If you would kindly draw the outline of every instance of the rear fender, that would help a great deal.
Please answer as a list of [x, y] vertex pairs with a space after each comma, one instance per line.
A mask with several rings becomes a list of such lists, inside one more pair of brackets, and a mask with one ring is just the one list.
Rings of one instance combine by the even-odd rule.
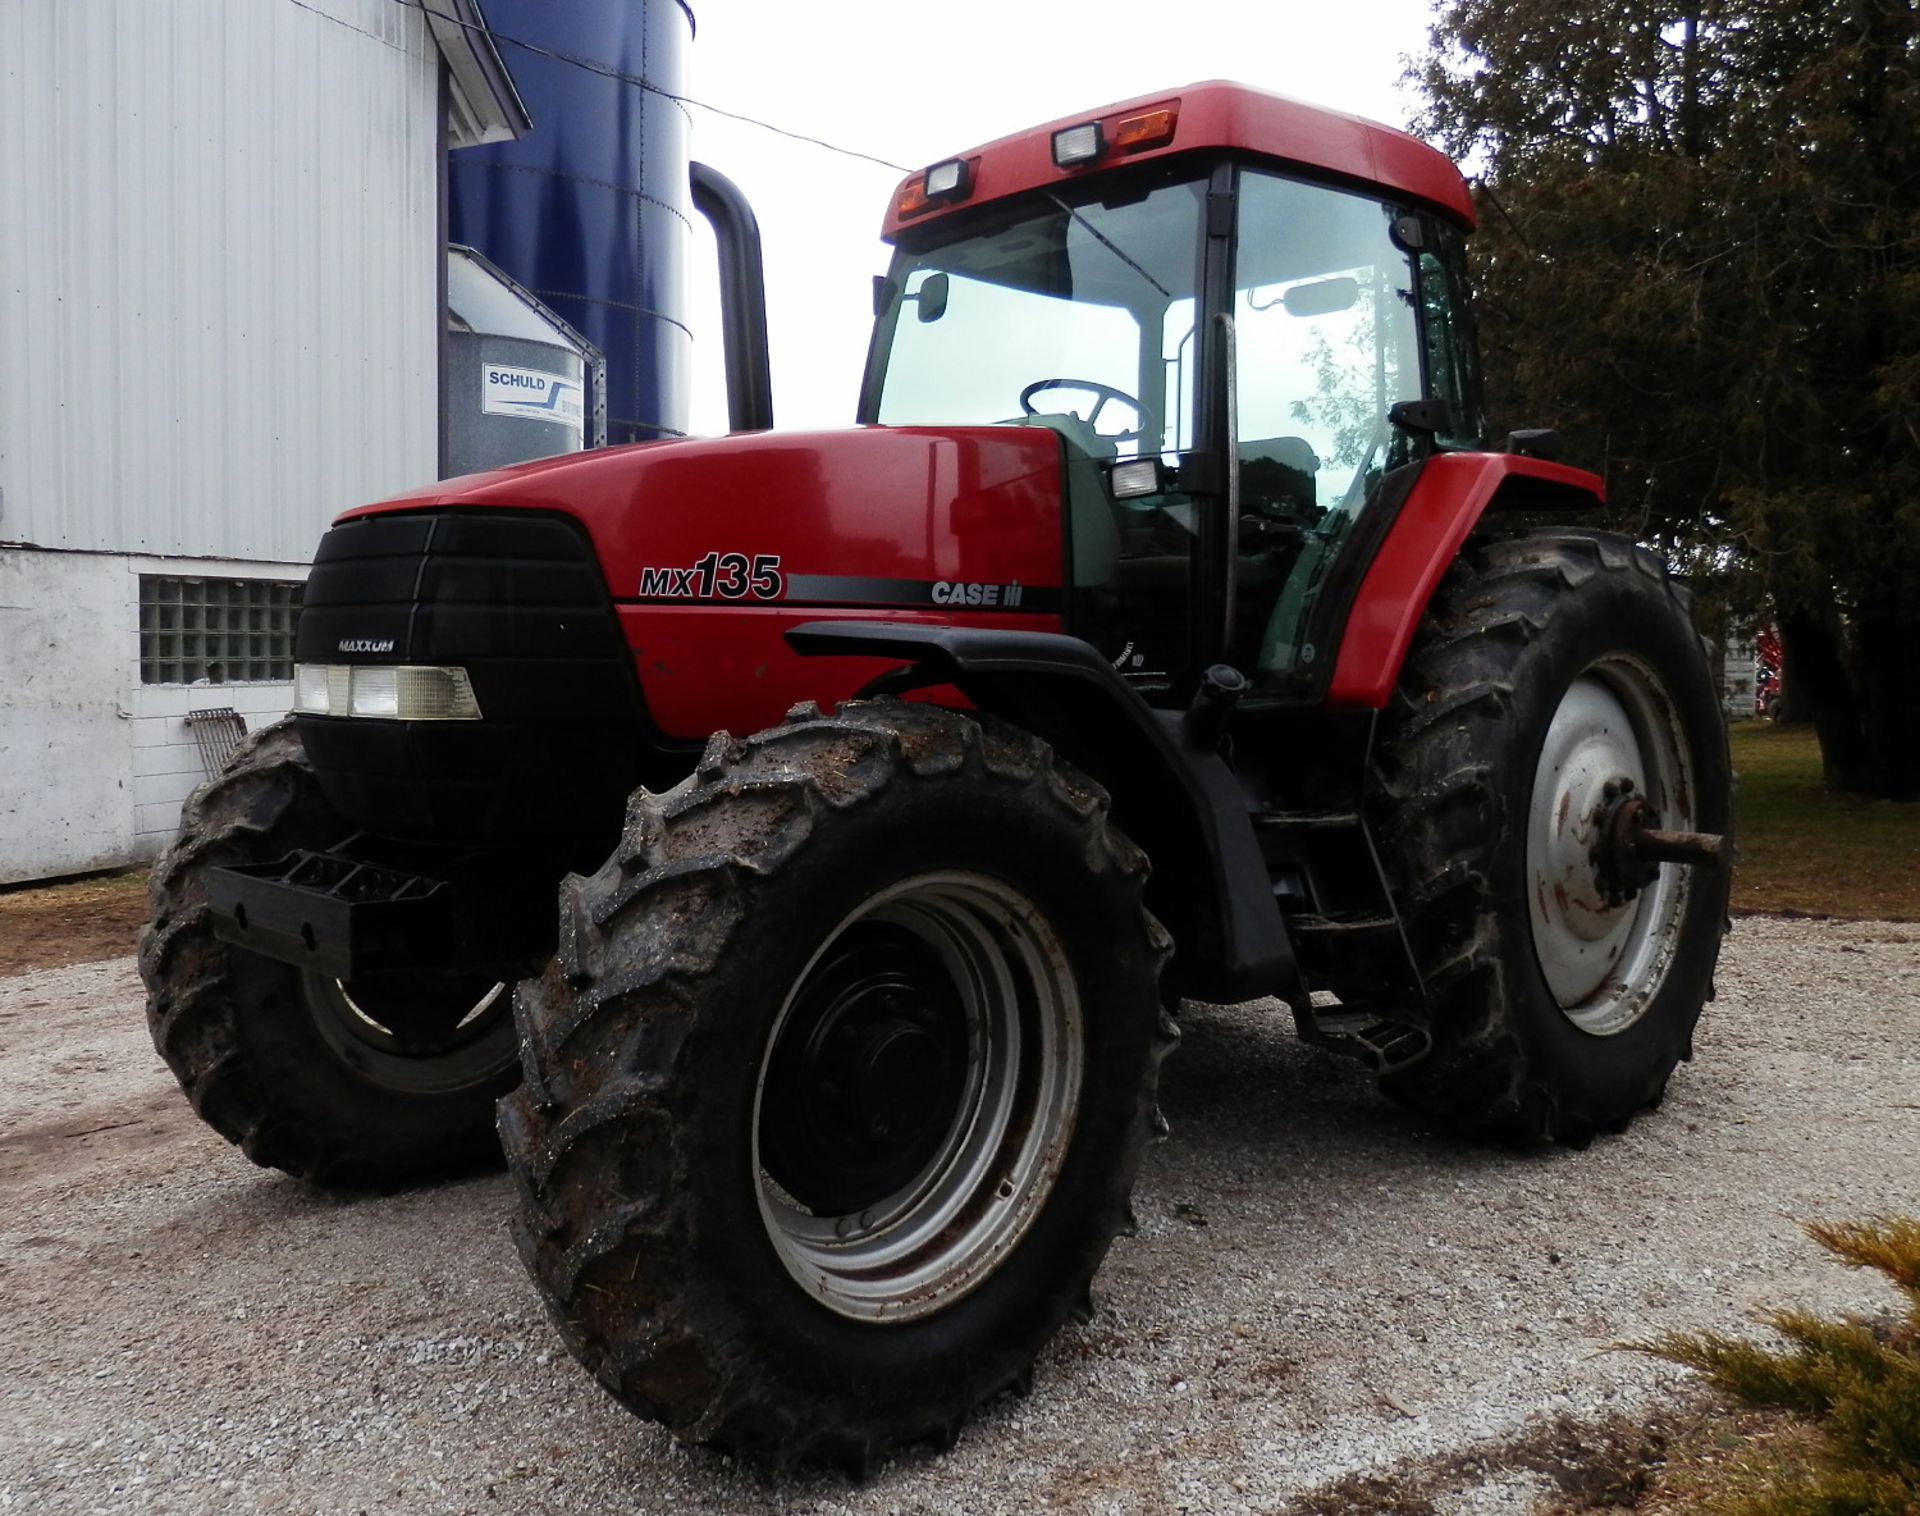
[[1116, 823], [1147, 852], [1153, 866], [1147, 902], [1176, 938], [1176, 956], [1168, 974], [1181, 994], [1223, 1003], [1298, 992], [1298, 968], [1252, 824], [1246, 791], [1221, 757], [1190, 742], [1179, 714], [1149, 708], [1089, 643], [1065, 635], [926, 625], [816, 622], [789, 629], [786, 640], [802, 656], [867, 656], [896, 666], [869, 684], [870, 691], [950, 684], [976, 706], [1032, 731], [1109, 791]]
[[1440, 580], [1472, 529], [1487, 510], [1585, 510], [1604, 504], [1604, 486], [1599, 476], [1544, 460], [1514, 454], [1462, 453], [1440, 455], [1427, 460], [1376, 552], [1351, 605], [1326, 698], [1330, 708], [1381, 709], [1388, 701], [1416, 628]]

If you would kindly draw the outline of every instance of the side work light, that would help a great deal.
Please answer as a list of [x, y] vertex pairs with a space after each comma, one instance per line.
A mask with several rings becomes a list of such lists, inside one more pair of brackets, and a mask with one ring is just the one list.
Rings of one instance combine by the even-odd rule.
[[1162, 493], [1167, 487], [1159, 460], [1149, 457], [1114, 464], [1109, 470], [1108, 476], [1110, 492], [1115, 499], [1135, 498]]

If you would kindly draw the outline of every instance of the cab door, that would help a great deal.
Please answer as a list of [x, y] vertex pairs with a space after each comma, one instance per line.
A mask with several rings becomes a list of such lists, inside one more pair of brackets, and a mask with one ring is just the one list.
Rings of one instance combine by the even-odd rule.
[[1425, 394], [1414, 254], [1395, 235], [1405, 210], [1370, 196], [1247, 166], [1238, 177], [1231, 307], [1235, 336], [1234, 406], [1237, 425], [1238, 517], [1234, 548], [1235, 604], [1230, 659], [1265, 689], [1316, 687], [1334, 652], [1343, 564], [1366, 553], [1368, 517], [1382, 509], [1385, 477], [1411, 460], [1410, 434], [1389, 419], [1393, 406]]

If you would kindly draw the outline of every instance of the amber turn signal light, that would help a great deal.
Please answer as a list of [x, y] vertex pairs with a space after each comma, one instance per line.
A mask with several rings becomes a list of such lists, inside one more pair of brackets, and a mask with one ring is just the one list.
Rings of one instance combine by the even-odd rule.
[[1121, 151], [1134, 151], [1163, 144], [1171, 140], [1174, 134], [1177, 121], [1177, 109], [1166, 107], [1125, 118], [1115, 125], [1112, 132], [1112, 144]]

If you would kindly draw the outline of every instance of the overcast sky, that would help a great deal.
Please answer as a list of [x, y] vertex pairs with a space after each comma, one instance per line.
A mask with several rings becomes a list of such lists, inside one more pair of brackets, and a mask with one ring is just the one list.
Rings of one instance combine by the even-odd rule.
[[[1010, 132], [1133, 97], [1209, 78], [1227, 78], [1402, 127], [1415, 101], [1399, 81], [1408, 56], [1424, 45], [1430, 0], [1343, 0], [1333, 5], [1282, 0], [978, 0], [948, 7], [917, 0], [693, 0], [699, 28], [689, 56], [688, 94], [907, 167], [921, 167]], [[693, 155], [733, 178], [756, 208], [765, 243], [775, 415], [782, 430], [851, 424], [871, 318], [871, 276], [887, 265], [876, 229], [901, 173], [694, 110]], [[696, 386], [692, 430], [707, 435], [727, 429], [710, 238], [701, 222], [695, 253]]]

